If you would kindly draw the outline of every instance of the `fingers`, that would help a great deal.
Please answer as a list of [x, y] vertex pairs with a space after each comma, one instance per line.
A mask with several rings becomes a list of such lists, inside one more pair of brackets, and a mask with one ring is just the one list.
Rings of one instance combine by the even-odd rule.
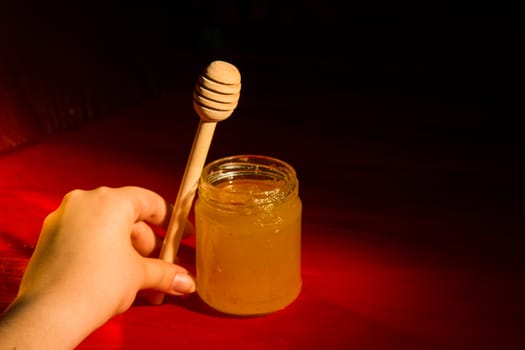
[[143, 256], [149, 256], [158, 249], [161, 240], [160, 237], [156, 236], [151, 227], [147, 223], [143, 221], [139, 221], [133, 225], [131, 235], [131, 242], [133, 246], [138, 253]]
[[[153, 255], [158, 256], [163, 242], [163, 238], [158, 236], [154, 231], [147, 223], [143, 221], [139, 221], [134, 224], [132, 228], [131, 235], [131, 242], [133, 246], [137, 251], [137, 252], [143, 256], [151, 256]], [[184, 229], [183, 239], [193, 234], [194, 230], [193, 224], [188, 220]]]
[[133, 217], [135, 222], [140, 221], [145, 221], [166, 228], [169, 222], [172, 210], [172, 205], [164, 200], [159, 194], [141, 187], [129, 186], [121, 187], [116, 189], [119, 193], [128, 198], [131, 202], [133, 209]]
[[144, 258], [144, 275], [141, 289], [151, 289], [174, 295], [180, 295], [192, 293], [194, 292], [196, 288], [194, 279], [189, 274], [187, 270], [178, 265], [168, 263], [158, 259], [148, 258]]
[[[166, 201], [158, 194], [149, 190], [140, 187], [129, 186], [116, 189], [127, 195], [132, 200], [136, 222], [143, 220], [161, 227], [167, 229], [173, 208], [173, 205]], [[186, 225], [185, 225], [183, 237], [187, 237], [192, 235], [194, 231], [194, 228], [191, 222], [187, 221]]]

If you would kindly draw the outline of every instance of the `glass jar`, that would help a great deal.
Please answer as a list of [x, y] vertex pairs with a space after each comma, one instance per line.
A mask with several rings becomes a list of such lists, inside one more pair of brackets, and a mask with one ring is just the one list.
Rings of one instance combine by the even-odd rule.
[[215, 309], [224, 313], [243, 316], [267, 314], [284, 308], [296, 299], [301, 289], [301, 222], [302, 204], [298, 194], [298, 182], [295, 171], [289, 164], [271, 157], [256, 155], [239, 155], [220, 159], [205, 166], [200, 179], [195, 206], [196, 253], [196, 271], [197, 291], [202, 300]]

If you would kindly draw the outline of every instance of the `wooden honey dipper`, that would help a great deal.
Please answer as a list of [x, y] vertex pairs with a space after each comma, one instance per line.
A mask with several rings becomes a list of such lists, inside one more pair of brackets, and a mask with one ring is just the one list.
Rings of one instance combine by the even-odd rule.
[[[193, 95], [193, 102], [194, 108], [200, 119], [193, 143], [167, 230], [160, 253], [160, 258], [165, 261], [174, 263], [180, 243], [197, 188], [199, 179], [207, 156], [217, 122], [227, 119], [236, 107], [240, 96], [241, 78], [239, 70], [233, 65], [224, 61], [217, 60], [210, 63], [203, 73], [198, 78]], [[164, 293], [159, 293], [150, 298], [151, 304], [162, 304], [164, 297]]]

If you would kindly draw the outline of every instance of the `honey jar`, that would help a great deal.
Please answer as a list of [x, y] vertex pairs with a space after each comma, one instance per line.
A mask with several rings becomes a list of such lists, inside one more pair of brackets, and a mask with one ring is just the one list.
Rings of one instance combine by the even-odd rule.
[[214, 309], [227, 314], [246, 316], [267, 314], [283, 309], [297, 298], [301, 290], [301, 223], [302, 203], [299, 196], [299, 185], [295, 170], [288, 163], [272, 157], [257, 155], [237, 155], [216, 160], [205, 166], [199, 181], [195, 210], [196, 252], [196, 273], [197, 291], [202, 300]]

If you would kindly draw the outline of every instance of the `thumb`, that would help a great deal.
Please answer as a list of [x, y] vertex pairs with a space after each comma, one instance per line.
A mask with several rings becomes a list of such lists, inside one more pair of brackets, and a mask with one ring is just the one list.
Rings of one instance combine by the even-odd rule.
[[186, 269], [178, 265], [166, 262], [162, 260], [154, 258], [143, 258], [144, 262], [144, 274], [141, 289], [151, 289], [174, 295], [180, 295], [192, 293], [196, 290], [195, 282]]

